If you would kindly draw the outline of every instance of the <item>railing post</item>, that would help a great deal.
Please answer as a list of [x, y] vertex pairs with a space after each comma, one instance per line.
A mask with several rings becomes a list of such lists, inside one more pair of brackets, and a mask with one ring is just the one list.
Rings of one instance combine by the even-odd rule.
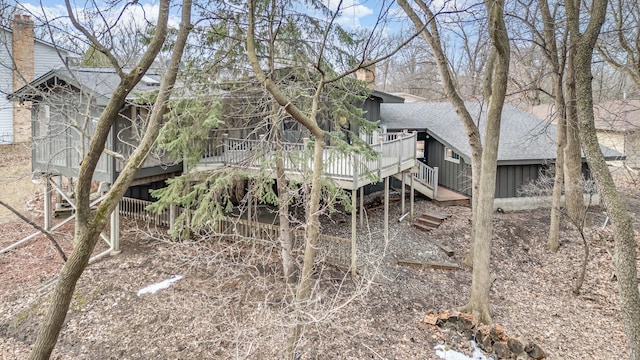
[[399, 144], [398, 159], [398, 172], [400, 172], [403, 170], [401, 169], [403, 154], [404, 146], [406, 130], [402, 130], [404, 131], [400, 134], [398, 136], [400, 140], [398, 143]]
[[223, 133], [223, 153], [222, 158], [224, 166], [225, 164], [226, 166], [228, 162], [229, 144], [229, 137], [228, 133]]
[[434, 195], [434, 199], [437, 195], [438, 189], [438, 167], [434, 167], [433, 175], [434, 179], [433, 180], [434, 186], [433, 184], [434, 189], [433, 191]]
[[[383, 147], [384, 145], [383, 138], [384, 137], [380, 136], [378, 137], [378, 141], [380, 145], [380, 155], [378, 161], [379, 162], [378, 167], [379, 177], [382, 178], [382, 166], [383, 160], [382, 162], [383, 154]], [[385, 133], [386, 132], [386, 128], [384, 128]]]

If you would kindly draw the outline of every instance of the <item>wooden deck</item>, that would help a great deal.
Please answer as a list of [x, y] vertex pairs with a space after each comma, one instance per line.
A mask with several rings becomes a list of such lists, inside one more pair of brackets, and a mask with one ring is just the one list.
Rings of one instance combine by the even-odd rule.
[[466, 196], [453, 191], [443, 187], [438, 187], [438, 191], [436, 196], [431, 200], [439, 206], [470, 206], [470, 198]]
[[[352, 190], [373, 183], [390, 176], [412, 169], [416, 164], [416, 134], [403, 133], [385, 134], [383, 140], [369, 146], [378, 154], [378, 158], [373, 160], [366, 160], [363, 155], [351, 153], [344, 153], [335, 148], [327, 147], [324, 152], [323, 161], [324, 176], [331, 178], [340, 188]], [[207, 152], [193, 171], [205, 171], [218, 169], [226, 167], [238, 167], [249, 170], [265, 172], [268, 176], [275, 177], [275, 164], [273, 143], [263, 140], [234, 139], [226, 138], [224, 142]], [[312, 147], [304, 143], [283, 143], [283, 164], [290, 179], [301, 180], [308, 177], [313, 166], [312, 157]]]

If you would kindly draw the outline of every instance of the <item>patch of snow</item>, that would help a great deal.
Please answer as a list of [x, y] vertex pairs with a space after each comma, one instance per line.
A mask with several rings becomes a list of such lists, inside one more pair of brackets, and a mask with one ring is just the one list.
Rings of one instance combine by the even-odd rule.
[[473, 350], [471, 357], [465, 354], [451, 349], [447, 349], [445, 345], [438, 345], [434, 347], [437, 356], [442, 359], [447, 360], [494, 360], [493, 358], [485, 356], [481, 349], [477, 347], [475, 341], [470, 341], [470, 344]]
[[172, 277], [161, 282], [149, 285], [141, 289], [137, 292], [137, 296], [141, 296], [143, 294], [150, 293], [154, 293], [158, 291], [159, 290], [168, 288], [171, 284], [183, 278], [183, 276], [181, 275], [176, 275]]

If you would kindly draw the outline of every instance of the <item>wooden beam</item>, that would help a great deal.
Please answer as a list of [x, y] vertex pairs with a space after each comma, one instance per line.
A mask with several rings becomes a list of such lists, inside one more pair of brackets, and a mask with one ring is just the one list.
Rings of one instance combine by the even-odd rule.
[[50, 178], [48, 175], [45, 177], [44, 194], [44, 229], [47, 231], [51, 230], [52, 212], [52, 187], [50, 183]]
[[454, 263], [440, 262], [420, 261], [416, 260], [400, 259], [397, 263], [398, 265], [415, 267], [436, 269], [441, 270], [459, 270], [460, 266]]
[[389, 177], [386, 177], [384, 181], [384, 236], [385, 244], [388, 244], [389, 238]]
[[120, 253], [119, 234], [120, 236], [120, 215], [119, 217], [120, 203], [115, 208], [111, 214], [110, 229], [110, 234], [111, 250], [110, 255], [116, 255]]
[[358, 190], [354, 189], [351, 191], [352, 203], [351, 230], [352, 234], [351, 235], [351, 272], [353, 277], [357, 276], [356, 275], [356, 250], [357, 240], [356, 242], [357, 234], [357, 230], [356, 228], [357, 224], [356, 205], [357, 191]]
[[364, 226], [364, 187], [361, 187], [360, 190], [360, 225], [362, 229]]
[[403, 172], [402, 175], [402, 179], [401, 192], [400, 190], [401, 196], [401, 214], [405, 214], [405, 195], [406, 177], [406, 173]]
[[410, 176], [410, 220], [412, 224], [414, 220], [414, 176], [412, 173]]

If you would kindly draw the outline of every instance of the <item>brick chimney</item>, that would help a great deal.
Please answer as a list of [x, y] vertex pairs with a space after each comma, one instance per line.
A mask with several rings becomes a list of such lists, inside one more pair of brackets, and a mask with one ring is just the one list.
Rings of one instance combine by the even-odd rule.
[[361, 68], [356, 71], [356, 76], [358, 80], [367, 82], [367, 88], [374, 90], [375, 90], [376, 87], [375, 82], [375, 64], [373, 64], [365, 68]]
[[[29, 15], [15, 15], [11, 23], [12, 29], [12, 46], [14, 67], [13, 76], [13, 90], [14, 92], [33, 80], [34, 76], [34, 23]], [[14, 143], [25, 142], [30, 141], [31, 135], [31, 103], [26, 103], [20, 104], [14, 102], [13, 118], [14, 126]]]

